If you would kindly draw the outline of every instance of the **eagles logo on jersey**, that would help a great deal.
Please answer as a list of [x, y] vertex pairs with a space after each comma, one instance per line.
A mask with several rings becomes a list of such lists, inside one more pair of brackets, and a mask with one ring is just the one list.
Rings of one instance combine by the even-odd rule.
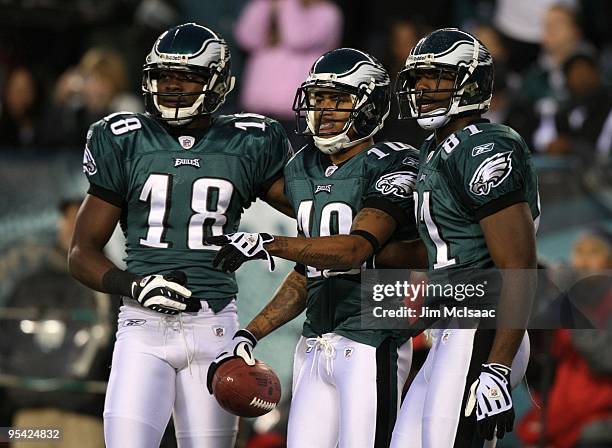
[[511, 157], [512, 151], [496, 154], [488, 158], [479, 165], [469, 183], [470, 191], [477, 195], [488, 195], [493, 188], [501, 184], [511, 172], [512, 168], [512, 161]]
[[399, 197], [405, 198], [412, 197], [413, 192], [415, 185], [415, 177], [416, 179], [415, 172], [403, 171], [386, 174], [379, 178], [376, 184], [376, 189], [384, 195], [388, 195], [393, 194]]

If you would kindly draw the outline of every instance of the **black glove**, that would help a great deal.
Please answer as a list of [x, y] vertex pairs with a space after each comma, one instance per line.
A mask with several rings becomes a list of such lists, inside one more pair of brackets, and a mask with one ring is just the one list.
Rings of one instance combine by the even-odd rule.
[[162, 275], [148, 275], [139, 280], [132, 283], [131, 288], [132, 297], [138, 301], [142, 306], [161, 313], [175, 315], [182, 311], [193, 312], [198, 312], [201, 308], [201, 304], [199, 300], [191, 298], [191, 291], [184, 286], [187, 283], [185, 274], [181, 271], [174, 271], [170, 273]]
[[266, 233], [252, 233], [238, 232], [238, 233], [209, 237], [205, 240], [207, 244], [212, 245], [222, 246], [213, 262], [213, 266], [216, 267], [221, 264], [221, 269], [226, 272], [234, 272], [243, 264], [247, 261], [259, 259], [267, 259], [270, 273], [274, 270], [275, 266], [273, 258], [264, 247], [264, 244], [274, 241], [274, 237]]
[[498, 439], [502, 439], [506, 432], [512, 431], [515, 417], [511, 394], [511, 385], [510, 380], [511, 368], [497, 363], [483, 364], [480, 376], [471, 386], [465, 409], [465, 417], [470, 416], [476, 407], [477, 426], [480, 435], [487, 440], [492, 440], [495, 434]]
[[239, 329], [234, 335], [230, 343], [214, 360], [209, 367], [207, 375], [207, 388], [210, 394], [213, 395], [212, 384], [215, 372], [221, 364], [232, 359], [241, 358], [249, 365], [255, 365], [255, 360], [253, 352], [258, 341], [252, 333], [245, 329]]

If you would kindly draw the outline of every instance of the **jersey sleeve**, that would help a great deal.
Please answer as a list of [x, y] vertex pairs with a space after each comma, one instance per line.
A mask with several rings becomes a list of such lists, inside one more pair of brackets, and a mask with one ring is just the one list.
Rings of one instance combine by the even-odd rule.
[[480, 143], [467, 150], [452, 154], [445, 165], [446, 173], [457, 194], [460, 201], [467, 206], [476, 219], [480, 220], [516, 203], [527, 201], [525, 174], [526, 159], [528, 152], [525, 144], [519, 136], [514, 137], [510, 135], [494, 136], [488, 141]]
[[380, 209], [393, 217], [398, 222], [398, 229], [409, 227], [414, 229], [414, 203], [413, 194], [418, 173], [419, 156], [417, 150], [412, 147], [401, 151], [387, 151], [388, 156], [380, 158], [380, 152], [372, 154], [374, 160], [368, 162], [369, 170], [367, 175], [368, 183], [364, 191], [363, 200], [363, 207]]
[[271, 185], [280, 177], [283, 175], [283, 168], [293, 154], [293, 150], [285, 131], [278, 121], [269, 120], [265, 144], [258, 161], [255, 172], [255, 178], [257, 182], [257, 197], [264, 197]]
[[88, 193], [97, 197], [118, 207], [122, 207], [126, 194], [126, 186], [120, 148], [116, 144], [107, 130], [103, 125], [101, 121], [92, 125], [88, 132], [83, 158], [83, 170], [86, 175], [90, 185]]

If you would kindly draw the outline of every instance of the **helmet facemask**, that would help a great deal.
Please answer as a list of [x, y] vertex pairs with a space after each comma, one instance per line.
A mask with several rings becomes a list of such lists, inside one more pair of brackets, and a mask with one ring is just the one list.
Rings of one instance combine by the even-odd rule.
[[[227, 79], [223, 70], [213, 69], [205, 67], [184, 66], [164, 64], [158, 64], [145, 67], [143, 74], [143, 92], [147, 109], [151, 114], [151, 112], [159, 119], [175, 126], [187, 124], [197, 117], [210, 115], [223, 103], [227, 94], [233, 89], [234, 77]], [[202, 89], [198, 91], [186, 92], [182, 91], [160, 92], [158, 86], [159, 77], [165, 72], [176, 72], [179, 77], [183, 72], [186, 79], [192, 77], [202, 81]], [[177, 105], [163, 105], [164, 98], [175, 101]]]

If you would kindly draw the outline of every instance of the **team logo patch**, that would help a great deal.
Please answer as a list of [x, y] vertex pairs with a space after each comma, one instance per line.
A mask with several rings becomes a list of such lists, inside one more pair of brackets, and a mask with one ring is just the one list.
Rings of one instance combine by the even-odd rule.
[[410, 157], [405, 157], [402, 161], [401, 163], [404, 165], [415, 167], [417, 167], [418, 169], [419, 162], [416, 158]]
[[225, 333], [225, 328], [223, 327], [213, 327], [213, 331], [215, 336], [220, 338], [224, 337]]
[[511, 157], [512, 151], [496, 154], [484, 160], [478, 167], [469, 183], [470, 190], [473, 194], [481, 196], [489, 194], [492, 188], [496, 187], [502, 183], [510, 173], [512, 169]]
[[90, 150], [87, 145], [85, 147], [82, 164], [83, 164], [83, 172], [89, 176], [94, 175], [97, 171], [97, 166]]
[[388, 195], [392, 194], [402, 198], [410, 198], [415, 187], [416, 178], [414, 173], [407, 171], [398, 171], [381, 176], [376, 183], [375, 188], [384, 195]]
[[338, 166], [336, 165], [331, 165], [327, 167], [325, 171], [325, 175], [326, 177], [330, 177], [338, 168]]
[[195, 142], [195, 138], [191, 136], [180, 136], [179, 135], [178, 140], [181, 146], [185, 149], [191, 149], [193, 146]]
[[331, 189], [333, 184], [328, 184], [326, 185], [317, 185], [315, 190], [314, 193], [315, 194], [322, 192], [331, 193]]
[[472, 149], [472, 156], [474, 157], [484, 153], [489, 152], [494, 148], [494, 143], [492, 142], [490, 143], [489, 143], [477, 146]]
[[133, 326], [141, 326], [145, 324], [147, 320], [143, 319], [127, 319], [123, 324], [124, 327]]
[[354, 348], [350, 347], [348, 347], [344, 349], [344, 357], [348, 359], [349, 358], [351, 357], [354, 352]]
[[192, 166], [198, 168], [200, 168], [200, 158], [187, 159], [185, 158], [174, 158], [174, 167], [187, 166]]

